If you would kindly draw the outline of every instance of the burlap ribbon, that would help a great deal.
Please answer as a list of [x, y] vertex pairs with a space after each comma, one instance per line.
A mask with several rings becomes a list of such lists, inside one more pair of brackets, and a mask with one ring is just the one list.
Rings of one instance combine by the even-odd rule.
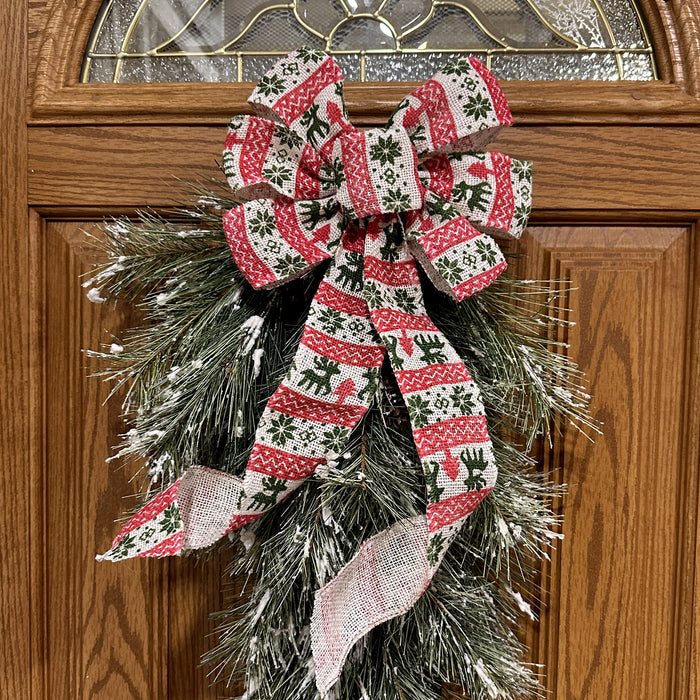
[[361, 131], [349, 124], [343, 100], [342, 76], [333, 59], [318, 50], [300, 49], [278, 62], [256, 87], [249, 101], [257, 115], [233, 118], [224, 150], [224, 169], [240, 205], [224, 214], [226, 236], [237, 265], [256, 289], [278, 286], [327, 260], [329, 265], [312, 302], [300, 346], [288, 373], [264, 409], [244, 479], [198, 466], [149, 503], [122, 530], [104, 557], [113, 561], [133, 556], [163, 556], [206, 546], [267, 512], [342, 450], [350, 433], [370, 406], [386, 352], [404, 398], [428, 486], [427, 515], [400, 522], [366, 541], [351, 562], [317, 592], [311, 630], [318, 689], [324, 694], [338, 678], [349, 649], [371, 628], [409, 609], [428, 586], [448, 546], [466, 518], [495, 485], [497, 470], [479, 391], [461, 359], [426, 313], [418, 272], [418, 262], [436, 286], [459, 301], [486, 287], [507, 267], [501, 251], [489, 233], [519, 236], [528, 218], [531, 194], [531, 165], [496, 152], [478, 153], [502, 127], [513, 122], [502, 91], [491, 73], [475, 58], [461, 59], [446, 66], [399, 104], [386, 128]]

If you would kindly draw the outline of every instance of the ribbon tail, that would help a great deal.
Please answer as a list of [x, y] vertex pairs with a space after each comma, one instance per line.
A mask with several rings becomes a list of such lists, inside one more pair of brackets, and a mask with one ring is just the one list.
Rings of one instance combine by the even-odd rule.
[[182, 548], [182, 537], [183, 531], [181, 515], [177, 503], [177, 495], [182, 479], [179, 479], [166, 490], [151, 500], [131, 518], [114, 539], [110, 548], [105, 554], [96, 556], [97, 561], [119, 561], [134, 557], [160, 557], [179, 553]]
[[419, 157], [432, 152], [468, 152], [481, 151], [498, 133], [503, 127], [511, 125], [513, 120], [504, 95], [495, 77], [475, 56], [456, 60], [447, 64], [428, 81], [411, 92], [397, 107], [390, 120], [389, 125], [403, 125], [411, 137]]
[[255, 442], [244, 480], [240, 507], [241, 517], [256, 518], [269, 510], [298, 487], [321, 466], [341, 453], [352, 429], [365, 414], [375, 393], [385, 349], [373, 339], [367, 304], [362, 294], [362, 257], [351, 238], [345, 234], [312, 302], [300, 345], [287, 375], [268, 402], [257, 429]]
[[497, 470], [478, 388], [455, 350], [426, 314], [416, 262], [405, 244], [395, 245], [387, 240], [388, 223], [375, 220], [368, 225], [365, 255], [365, 290], [373, 324], [386, 345], [399, 387], [406, 401], [416, 443], [428, 484], [428, 514], [400, 522], [366, 541], [351, 562], [340, 573], [317, 593], [311, 628], [317, 685], [323, 695], [340, 675], [345, 660], [354, 643], [379, 624], [407, 611], [428, 587], [452, 539], [457, 535], [463, 522], [494, 486]]
[[228, 531], [230, 521], [238, 512], [237, 508], [240, 500], [241, 480], [227, 473], [200, 466], [193, 466], [186, 471], [181, 478], [160, 494], [152, 499], [132, 517], [115, 538], [110, 549], [104, 554], [97, 557], [99, 561], [117, 561], [137, 557], [161, 557], [177, 555], [183, 550], [203, 548], [214, 543]]
[[298, 488], [316, 469], [341, 453], [352, 429], [365, 414], [376, 390], [385, 347], [374, 340], [367, 303], [362, 292], [362, 241], [354, 231], [345, 235], [313, 300], [300, 345], [288, 374], [269, 400], [256, 431], [255, 443], [243, 479], [218, 471], [199, 466], [188, 469], [180, 480], [144, 506], [127, 524], [115, 539], [112, 547], [101, 559], [115, 561], [136, 556], [167, 556], [211, 545], [224, 535], [257, 519]]
[[401, 521], [365, 541], [351, 561], [328, 583], [317, 592], [311, 622], [311, 640], [315, 666], [317, 688], [323, 697], [341, 675], [345, 659], [356, 642], [377, 625], [404, 613], [412, 607], [429, 585], [434, 572], [426, 557], [429, 534], [426, 516], [417, 516], [409, 520]]

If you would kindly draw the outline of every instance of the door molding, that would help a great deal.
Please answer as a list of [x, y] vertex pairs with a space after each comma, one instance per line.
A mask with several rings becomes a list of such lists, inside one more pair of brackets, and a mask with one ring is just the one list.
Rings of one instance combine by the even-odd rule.
[[[246, 102], [253, 83], [82, 84], [78, 82], [84, 50], [102, 0], [48, 0], [48, 20], [43, 27], [31, 25], [42, 15], [30, 13], [30, 31], [39, 33], [37, 69], [32, 81], [30, 119], [31, 124], [225, 124], [231, 114], [249, 111]], [[700, 0], [641, 0], [655, 50], [661, 80], [652, 82], [624, 81], [504, 81], [503, 88], [518, 124], [599, 124], [628, 123], [660, 124], [697, 122], [700, 112], [700, 34]], [[345, 92], [350, 114], [358, 124], [383, 124], [395, 106], [418, 82], [348, 83]]]
[[0, 474], [0, 527], [5, 536], [0, 564], [1, 595], [0, 620], [3, 632], [0, 636], [0, 654], [4, 660], [0, 684], [8, 697], [28, 697], [27, 686], [36, 664], [30, 624], [30, 596], [42, 594], [30, 588], [29, 528], [34, 509], [29, 498], [32, 494], [31, 467], [39, 450], [36, 440], [37, 421], [31, 410], [37, 397], [33, 379], [32, 353], [35, 341], [32, 296], [35, 269], [28, 232], [26, 149], [27, 90], [27, 48], [26, 0], [19, 0], [7, 4], [0, 15], [0, 27], [3, 38], [0, 65], [0, 201], [0, 307], [2, 322], [0, 337], [0, 450], [3, 459]]
[[[110, 532], [112, 513], [104, 512], [101, 524], [83, 525], [76, 539], [69, 535], [77, 520], [84, 522], [85, 500], [101, 498], [109, 479], [109, 494], [125, 492], [129, 489], [125, 476], [105, 468], [87, 480], [83, 452], [88, 448], [82, 443], [67, 446], [70, 455], [56, 453], [57, 436], [77, 419], [69, 410], [71, 398], [50, 398], [52, 376], [82, 377], [75, 338], [66, 364], [66, 354], [56, 357], [56, 323], [69, 322], [74, 336], [85, 324], [77, 310], [84, 294], [75, 281], [58, 279], [56, 269], [64, 270], [56, 251], [66, 256], [71, 244], [55, 234], [62, 221], [90, 224], [109, 217], [134, 213], [126, 204], [114, 203], [106, 189], [91, 205], [53, 204], [29, 208], [29, 256], [32, 271], [30, 332], [31, 341], [26, 360], [32, 368], [32, 384], [23, 409], [31, 416], [31, 452], [24, 462], [27, 513], [29, 568], [30, 614], [25, 621], [14, 621], [16, 630], [28, 621], [31, 626], [32, 657], [45, 663], [32, 663], [32, 695], [19, 691], [15, 697], [43, 698], [47, 688], [68, 690], [70, 697], [85, 694], [97, 676], [84, 677], [85, 659], [67, 663], [74, 651], [64, 646], [82, 637], [67, 629], [63, 645], [56, 641], [58, 625], [48, 617], [70, 593], [71, 609], [85, 617], [85, 628], [102, 629], [100, 606], [88, 606], [83, 593], [74, 586], [78, 575], [65, 576], [66, 570], [84, 571], [85, 562], [68, 558], [61, 567], [68, 543], [80, 551], [77, 540]], [[689, 332], [679, 356], [682, 366], [677, 411], [686, 418], [678, 427], [676, 463], [684, 465], [675, 474], [675, 485], [658, 499], [666, 504], [660, 527], [678, 518], [676, 548], [665, 558], [674, 564], [663, 570], [675, 579], [675, 589], [661, 615], [668, 615], [668, 655], [664, 667], [672, 669], [666, 698], [696, 698], [699, 654], [697, 626], [700, 607], [700, 562], [698, 520], [699, 457], [692, 447], [700, 444], [700, 350], [696, 332]], [[688, 329], [700, 329], [700, 286], [692, 279], [700, 269], [700, 247], [697, 240], [700, 211], [574, 210], [557, 208], [537, 211], [531, 222], [534, 229], [530, 262], [538, 268], [537, 255], [548, 259], [551, 278], [566, 279], [569, 269], [606, 272], [611, 269], [648, 274], [665, 252], [662, 243], [641, 254], [635, 252], [628, 261], [624, 235], [612, 265], [607, 257], [608, 248], [582, 245], [570, 235], [566, 244], [566, 227], [584, 230], [588, 225], [648, 230], [651, 235], [655, 226], [684, 230], [687, 262], [679, 272], [678, 284], [693, 292], [686, 300]], [[121, 594], [132, 594], [123, 600], [104, 599], [111, 609], [123, 612], [131, 600], [141, 605], [154, 635], [143, 637], [144, 652], [139, 669], [141, 682], [154, 697], [169, 697], [178, 667], [195, 668], [197, 655], [192, 651], [184, 663], [186, 643], [177, 644], [170, 664], [159, 641], [167, 629], [167, 605], [196, 608], [197, 630], [183, 629], [168, 632], [169, 639], [199, 641], [208, 632], [204, 601], [215, 600], [221, 573], [211, 574], [202, 585], [201, 573], [186, 568], [192, 561], [150, 561], [110, 574]], [[565, 576], [560, 576], [565, 549], [557, 547], [542, 577], [560, 582], [554, 591], [546, 588], [539, 626], [532, 633], [532, 649], [547, 669], [547, 686], [553, 691], [566, 683], [559, 657], [569, 644], [567, 627], [561, 628], [560, 613], [566, 602]], [[573, 431], [557, 439], [544, 464], [545, 470], [555, 469], [561, 480], [564, 466], [586, 462], [584, 452], [592, 446]], [[75, 500], [65, 506], [66, 532], [50, 532], [46, 505], [67, 497], [50, 488], [59, 479], [66, 483], [63, 491]], [[111, 627], [111, 645], [129, 647], [122, 639], [130, 633], [128, 614], [119, 616], [120, 625]], [[588, 480], [574, 478], [567, 498], [573, 499]], [[628, 532], [630, 538], [639, 538], [634, 550], [639, 553], [647, 544], [643, 533]], [[104, 652], [95, 651], [95, 669], [104, 672]], [[196, 676], [203, 698], [208, 682], [200, 668]], [[80, 494], [79, 484], [89, 481], [94, 492]], [[639, 577], [639, 573], [620, 567], [619, 576]], [[108, 540], [104, 540], [87, 548], [97, 552]], [[656, 419], [650, 411], [643, 423], [652, 425]], [[662, 464], [656, 481], [666, 483]], [[655, 516], [653, 509], [647, 509], [646, 523]], [[94, 445], [88, 449], [96, 464], [102, 462], [93, 453]], [[93, 416], [89, 405], [78, 409]], [[618, 474], [620, 479], [631, 478], [622, 470]], [[66, 411], [55, 411], [56, 405], [65, 405]], [[60, 319], [55, 311], [59, 306], [64, 311]], [[68, 482], [77, 473], [75, 488]], [[653, 503], [655, 491], [651, 491], [647, 501]], [[121, 669], [110, 667], [109, 673], [121, 673]], [[51, 301], [56, 307], [52, 313], [47, 307]], [[67, 294], [73, 302], [62, 304]], [[85, 431], [85, 441], [89, 443], [90, 431]], [[85, 580], [94, 587], [94, 576]], [[644, 474], [657, 473], [649, 467]], [[621, 488], [619, 498], [628, 492]], [[99, 420], [107, 420], [105, 411]], [[648, 337], [656, 336], [648, 329]]]
[[[503, 131], [493, 143], [494, 148], [534, 162], [533, 208], [536, 213], [542, 210], [577, 211], [624, 210], [637, 213], [649, 210], [670, 211], [692, 211], [699, 208], [700, 172], [693, 164], [700, 161], [700, 132], [690, 127], [644, 127], [644, 139], [639, 138], [639, 128], [631, 126], [537, 126]], [[29, 136], [29, 201], [32, 206], [57, 205], [71, 207], [108, 202], [115, 206], [136, 207], [145, 205], [168, 207], [181, 200], [187, 189], [185, 183], [220, 176], [216, 164], [223, 148], [225, 129], [221, 126], [172, 126], [166, 129], [149, 126], [130, 126], [32, 127]], [[664, 187], [660, 187], [654, 172], [663, 172]]]

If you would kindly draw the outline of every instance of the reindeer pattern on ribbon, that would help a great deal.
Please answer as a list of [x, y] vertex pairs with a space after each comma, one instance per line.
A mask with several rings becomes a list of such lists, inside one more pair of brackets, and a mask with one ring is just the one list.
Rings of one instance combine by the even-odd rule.
[[224, 150], [223, 169], [240, 205], [224, 213], [224, 230], [235, 262], [255, 289], [279, 286], [324, 262], [328, 266], [313, 299], [300, 344], [287, 375], [268, 402], [256, 431], [255, 442], [243, 479], [196, 465], [128, 522], [103, 558], [117, 560], [133, 556], [163, 556], [208, 546], [227, 533], [252, 522], [298, 488], [316, 470], [341, 454], [350, 433], [370, 407], [386, 356], [405, 401], [428, 489], [426, 514], [395, 525], [365, 542], [351, 562], [317, 593], [311, 629], [317, 684], [322, 695], [333, 685], [353, 644], [377, 624], [406, 611], [427, 588], [446, 550], [464, 521], [495, 485], [497, 468], [479, 390], [457, 352], [429, 318], [422, 298], [419, 265], [437, 288], [459, 302], [489, 285], [507, 266], [493, 235], [518, 237], [526, 224], [531, 203], [531, 164], [482, 149], [512, 118], [501, 89], [492, 74], [474, 57], [451, 62], [399, 104], [386, 127], [362, 131], [350, 124], [344, 104], [342, 75], [331, 56], [305, 47], [280, 60], [257, 85], [249, 101], [255, 114], [232, 119]]

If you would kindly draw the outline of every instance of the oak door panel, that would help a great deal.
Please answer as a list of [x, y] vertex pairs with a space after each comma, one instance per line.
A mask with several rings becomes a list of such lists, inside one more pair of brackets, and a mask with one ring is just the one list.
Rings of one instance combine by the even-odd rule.
[[570, 309], [567, 319], [576, 323], [564, 333], [572, 356], [588, 374], [595, 415], [604, 432], [592, 443], [568, 427], [547, 458], [548, 466], [561, 468], [559, 478], [570, 486], [563, 503], [565, 540], [558, 544], [550, 572], [549, 605], [542, 622], [540, 660], [547, 664], [550, 691], [557, 700], [613, 698], [647, 700], [687, 698], [689, 649], [682, 641], [692, 636], [692, 581], [685, 574], [694, 561], [694, 530], [697, 513], [697, 452], [693, 453], [688, 417], [698, 392], [693, 380], [692, 352], [698, 341], [697, 308], [693, 307], [694, 228], [690, 226], [603, 226], [531, 227], [522, 244], [528, 253], [527, 274], [566, 280], [576, 289], [563, 300]]
[[41, 571], [34, 572], [44, 592], [44, 693], [41, 697], [65, 700], [76, 698], [196, 700], [221, 696], [221, 687], [213, 686], [198, 663], [209, 642], [209, 613], [221, 608], [222, 571], [218, 560], [196, 563], [194, 559], [136, 560], [117, 564], [95, 562], [95, 553], [106, 551], [117, 529], [114, 520], [123, 516], [135, 500], [123, 496], [137, 493], [141, 481], [130, 481], [130, 472], [105, 463], [124, 428], [118, 399], [103, 406], [110, 388], [100, 379], [89, 375], [99, 366], [82, 352], [113, 341], [107, 330], [116, 333], [135, 318], [127, 309], [89, 302], [80, 283], [95, 257], [86, 244], [85, 228], [95, 227], [91, 222], [45, 221], [40, 230], [41, 244], [45, 460], [40, 476], [44, 504], [40, 555]]
[[[700, 161], [700, 127], [567, 127], [543, 126], [539, 127], [517, 127], [502, 132], [491, 146], [514, 157], [534, 161], [533, 203], [535, 211], [616, 210], [700, 210], [700, 169], [691, 165]], [[223, 179], [217, 168], [224, 145], [226, 129], [223, 123], [220, 127], [152, 126], [114, 127], [35, 127], [30, 130], [28, 149], [28, 182], [30, 202], [34, 205], [71, 207], [104, 206], [168, 206], [180, 200], [186, 189], [183, 183], [215, 177]]]

